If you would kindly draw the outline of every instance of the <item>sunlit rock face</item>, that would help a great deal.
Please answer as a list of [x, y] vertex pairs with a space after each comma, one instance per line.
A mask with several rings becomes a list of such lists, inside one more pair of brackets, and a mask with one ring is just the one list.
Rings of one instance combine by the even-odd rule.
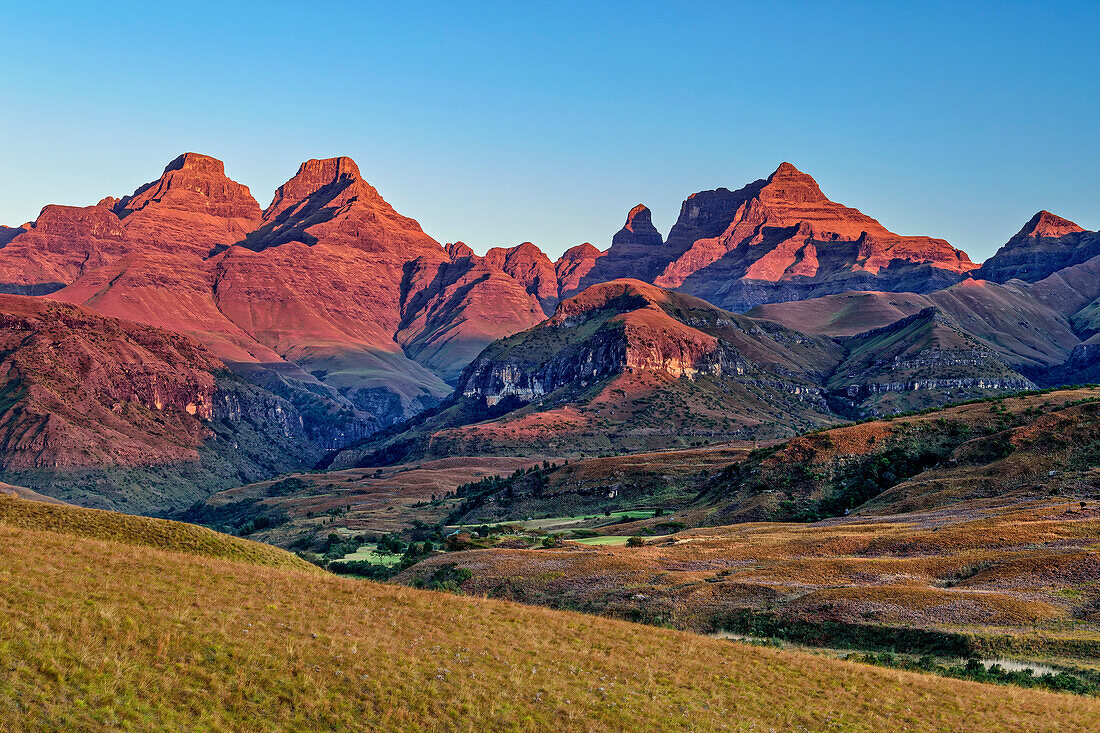
[[953, 284], [977, 266], [963, 253], [939, 238], [902, 236], [892, 233], [868, 215], [827, 199], [813, 178], [785, 162], [770, 176], [734, 191], [722, 188], [692, 194], [682, 205], [679, 218], [664, 241], [652, 226], [646, 207], [635, 207], [610, 249], [581, 281], [581, 286], [618, 277], [638, 277], [662, 287], [677, 289], [701, 297], [720, 307], [740, 312], [759, 304], [803, 299], [851, 290], [873, 290], [927, 292]]

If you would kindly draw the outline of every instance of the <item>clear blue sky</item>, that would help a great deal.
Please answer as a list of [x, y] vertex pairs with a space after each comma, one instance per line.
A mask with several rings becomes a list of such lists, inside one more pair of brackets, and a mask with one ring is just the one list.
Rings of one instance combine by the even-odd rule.
[[86, 204], [130, 192], [184, 150], [225, 159], [228, 175], [250, 186], [263, 207], [304, 158], [349, 154], [388, 200], [441, 241], [464, 240], [477, 249], [532, 240], [554, 255], [583, 240], [605, 248], [633, 203], [646, 203], [666, 233], [688, 193], [720, 186], [735, 188], [766, 175], [785, 159], [816, 177], [829, 197], [861, 209], [900, 233], [942, 236], [982, 260], [1042, 207], [1096, 230], [1100, 222], [1100, 2], [969, 3], [713, 3], [709, 2], [555, 3], [330, 3], [76, 3], [7, 1], [0, 6], [0, 95], [0, 224], [33, 220], [44, 203]]

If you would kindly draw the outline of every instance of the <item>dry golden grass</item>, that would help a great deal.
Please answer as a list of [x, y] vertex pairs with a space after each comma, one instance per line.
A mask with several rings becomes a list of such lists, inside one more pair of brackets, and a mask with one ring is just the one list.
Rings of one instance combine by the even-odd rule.
[[295, 568], [305, 572], [318, 572], [314, 566], [288, 552], [271, 546], [218, 533], [196, 525], [111, 512], [21, 499], [0, 494], [0, 524], [20, 528], [54, 531], [70, 535], [159, 548], [268, 566]]
[[754, 730], [935, 731], [978, 730], [1087, 731], [1100, 727], [1100, 700], [1008, 687], [991, 686], [872, 667], [799, 653], [755, 648], [688, 634], [575, 614], [375, 584], [0, 524], [0, 726], [2, 730], [438, 730]]
[[658, 621], [707, 632], [737, 609], [771, 610], [792, 618], [948, 629], [996, 627], [1031, 633], [1073, 629], [1079, 637], [1100, 641], [1100, 618], [1095, 613], [1100, 596], [1100, 506], [1046, 500], [1001, 507], [995, 502], [972, 502], [934, 511], [874, 520], [855, 518], [815, 524], [752, 523], [684, 531], [670, 537], [651, 538], [645, 547], [588, 547], [569, 542], [565, 549], [496, 549], [457, 553], [430, 559], [398, 576], [405, 583], [430, 576], [437, 567], [451, 562], [474, 573], [461, 587], [467, 592]]

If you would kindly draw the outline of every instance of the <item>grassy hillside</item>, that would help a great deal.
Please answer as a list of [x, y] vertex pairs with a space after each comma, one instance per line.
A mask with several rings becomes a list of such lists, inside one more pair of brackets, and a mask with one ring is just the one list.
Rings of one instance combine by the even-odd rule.
[[188, 729], [309, 730], [678, 730], [759, 729], [1087, 731], [1100, 726], [1100, 700], [938, 678], [785, 651], [750, 647], [678, 632], [500, 602], [440, 594], [100, 540], [0, 524], [0, 682], [0, 730]]
[[[818, 626], [818, 643], [835, 644], [839, 626], [852, 627], [845, 635], [874, 649], [890, 634], [882, 629], [922, 630], [966, 635], [965, 641], [916, 634], [900, 647], [912, 652], [947, 651], [957, 656], [1010, 653], [1071, 658], [1094, 667], [1100, 663], [1100, 502], [1035, 501], [1002, 506], [994, 502], [970, 502], [943, 509], [873, 520], [852, 518], [815, 524], [748, 523], [645, 537], [642, 548], [567, 542], [554, 549], [496, 549], [440, 554], [405, 571], [398, 580], [425, 586], [446, 570], [463, 592], [586, 611], [705, 632], [729, 629], [744, 632], [752, 614], [760, 614], [783, 625]], [[628, 534], [645, 532], [640, 524], [607, 531]]]
[[0, 483], [0, 495], [57, 504], [65, 504], [61, 500], [41, 494], [28, 488], [20, 486], [4, 483]]
[[0, 525], [13, 528], [47, 531], [79, 537], [160, 549], [262, 565], [297, 569], [301, 571], [314, 571], [312, 565], [281, 549], [215, 532], [207, 528], [185, 523], [27, 500], [0, 495]]
[[710, 524], [763, 520], [813, 520], [851, 512], [885, 514], [928, 508], [966, 499], [1001, 497], [1016, 500], [1057, 494], [1091, 496], [1097, 485], [1096, 467], [1100, 456], [1100, 388], [1080, 388], [1018, 395], [894, 418], [860, 423], [805, 435], [753, 453], [745, 461], [729, 466], [700, 498], [700, 503], [718, 507], [705, 521]]

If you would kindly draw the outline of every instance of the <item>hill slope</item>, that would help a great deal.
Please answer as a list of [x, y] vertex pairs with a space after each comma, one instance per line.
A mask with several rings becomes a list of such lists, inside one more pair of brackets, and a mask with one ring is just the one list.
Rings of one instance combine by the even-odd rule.
[[743, 727], [818, 728], [837, 726], [849, 730], [1026, 729], [1040, 731], [1091, 730], [1100, 722], [1097, 700], [928, 677], [788, 652], [742, 646], [682, 633], [565, 613], [265, 567], [0, 524], [0, 540], [9, 551], [0, 555], [0, 727], [7, 729], [195, 728], [269, 730], [338, 729], [385, 730], [466, 729], [533, 730], [551, 727], [574, 730], [720, 729], [734, 720]]
[[8, 528], [55, 533], [69, 536], [219, 559], [230, 560], [264, 566], [291, 569], [307, 573], [320, 573], [316, 567], [288, 552], [268, 545], [218, 533], [204, 527], [180, 522], [63, 505], [2, 495], [0, 499], [0, 524]]
[[301, 418], [286, 401], [235, 378], [217, 358], [195, 341], [179, 334], [94, 314], [85, 309], [40, 298], [0, 294], [0, 474], [1, 478], [63, 499], [134, 511], [152, 511], [184, 506], [214, 490], [311, 464], [319, 454], [303, 434]]

